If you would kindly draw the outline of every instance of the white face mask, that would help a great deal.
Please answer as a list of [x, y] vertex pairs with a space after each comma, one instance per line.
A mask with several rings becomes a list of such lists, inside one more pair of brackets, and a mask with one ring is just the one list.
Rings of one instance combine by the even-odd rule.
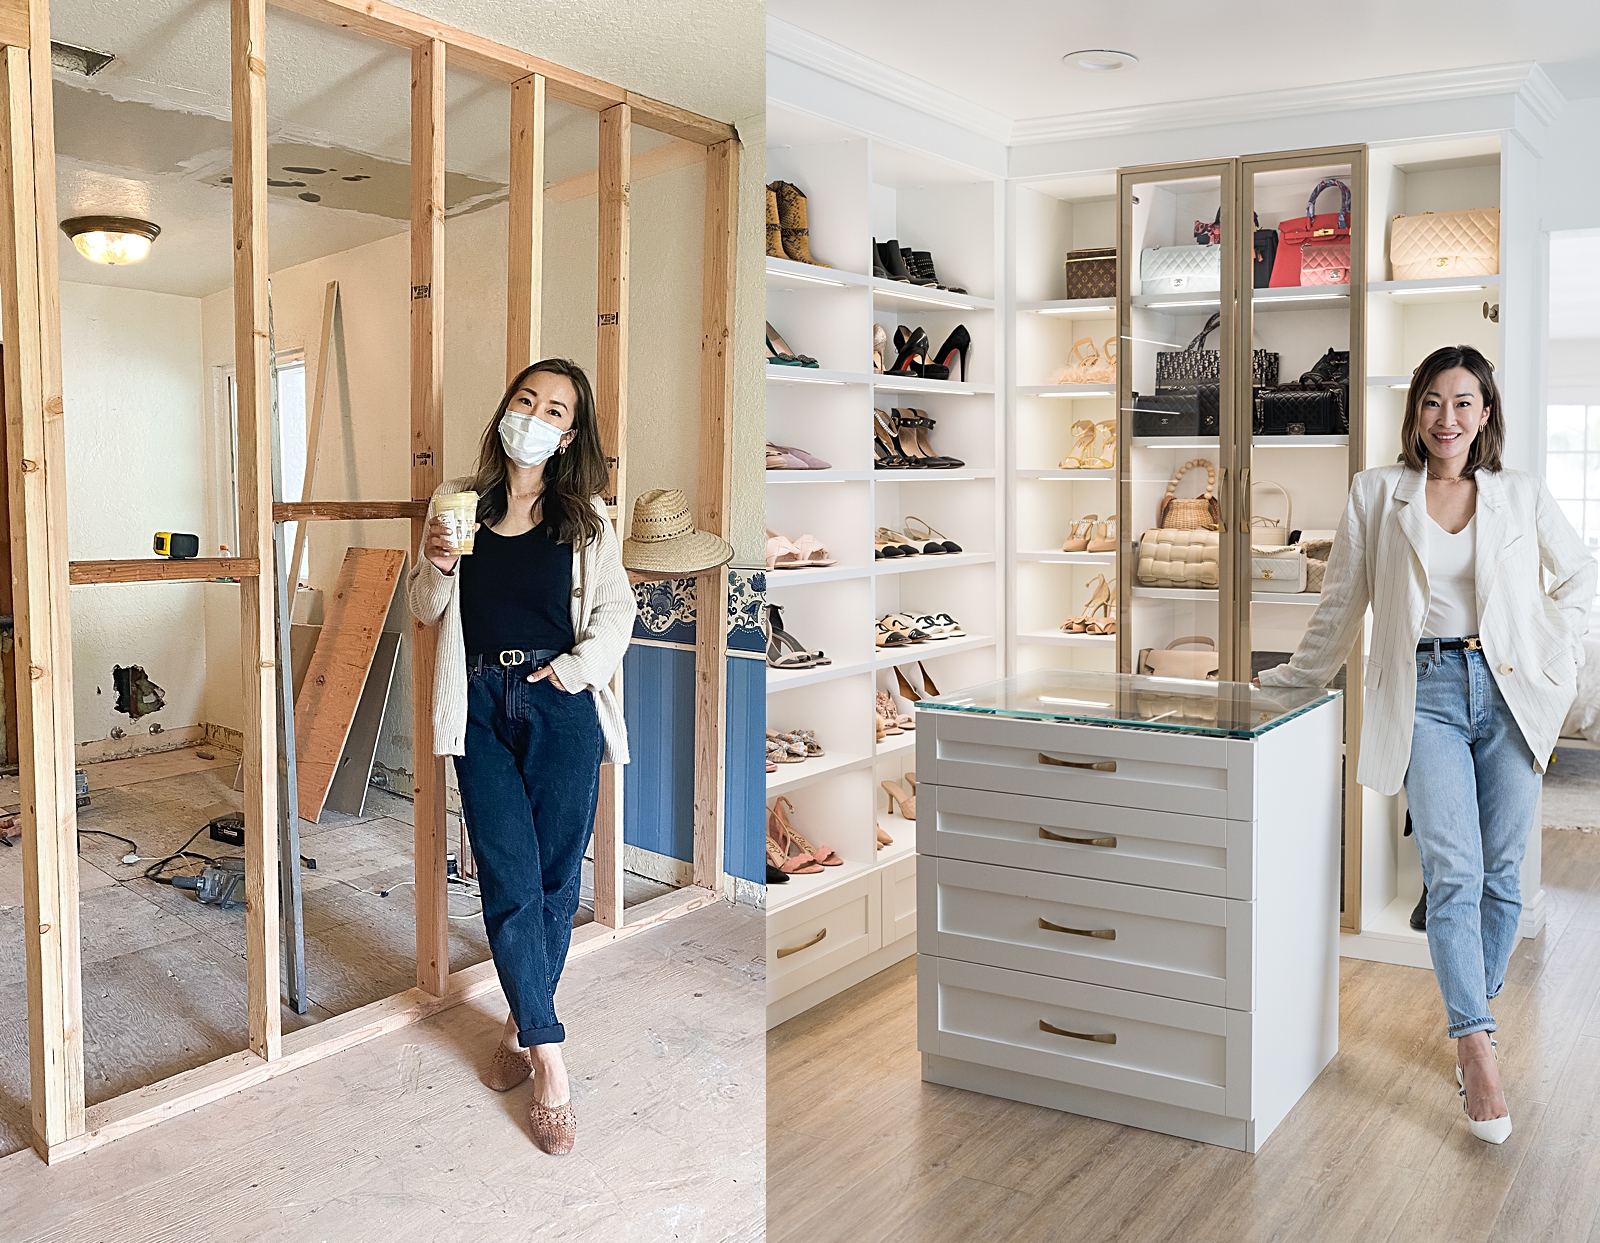
[[560, 446], [564, 433], [544, 420], [532, 415], [519, 414], [507, 411], [499, 424], [499, 435], [506, 454], [517, 466], [526, 468], [538, 465], [552, 456]]

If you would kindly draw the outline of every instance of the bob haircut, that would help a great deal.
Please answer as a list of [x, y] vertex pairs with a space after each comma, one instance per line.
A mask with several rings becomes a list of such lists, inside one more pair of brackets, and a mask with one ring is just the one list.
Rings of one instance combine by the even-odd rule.
[[1484, 408], [1484, 419], [1470, 447], [1463, 474], [1470, 475], [1481, 469], [1493, 473], [1501, 471], [1505, 431], [1501, 399], [1494, 377], [1493, 364], [1471, 345], [1441, 347], [1426, 357], [1415, 369], [1408, 393], [1401, 433], [1401, 459], [1409, 469], [1427, 473], [1428, 457], [1420, 429], [1421, 405], [1425, 394], [1434, 387], [1440, 374], [1451, 369], [1465, 369], [1473, 374], [1479, 386]]

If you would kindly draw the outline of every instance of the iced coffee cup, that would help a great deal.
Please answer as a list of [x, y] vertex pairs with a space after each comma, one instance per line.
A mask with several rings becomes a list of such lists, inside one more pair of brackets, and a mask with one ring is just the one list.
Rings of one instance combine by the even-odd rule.
[[479, 497], [477, 492], [467, 492], [441, 495], [435, 498], [435, 515], [444, 519], [449, 527], [449, 538], [452, 552], [460, 556], [472, 554], [474, 546], [474, 530]]

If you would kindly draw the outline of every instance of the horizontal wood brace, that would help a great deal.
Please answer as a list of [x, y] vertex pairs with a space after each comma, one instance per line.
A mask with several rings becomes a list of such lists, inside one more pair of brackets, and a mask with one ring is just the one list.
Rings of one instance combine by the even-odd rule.
[[219, 578], [254, 578], [260, 576], [260, 561], [253, 558], [203, 558], [171, 559], [146, 558], [81, 561], [69, 561], [69, 581], [72, 586], [83, 585], [148, 582], [201, 581]]
[[272, 508], [273, 522], [280, 523], [313, 520], [362, 520], [417, 519], [426, 517], [429, 502], [425, 500], [407, 500], [403, 501], [337, 501], [275, 502]]

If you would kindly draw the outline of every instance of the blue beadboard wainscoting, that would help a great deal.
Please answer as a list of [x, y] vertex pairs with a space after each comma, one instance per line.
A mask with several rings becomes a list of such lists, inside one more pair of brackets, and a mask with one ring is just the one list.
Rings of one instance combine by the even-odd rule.
[[[693, 863], [694, 669], [697, 620], [695, 578], [636, 583], [637, 611], [633, 639], [624, 662], [624, 699], [632, 761], [625, 769], [624, 819], [626, 844], [689, 863]], [[764, 885], [765, 760], [765, 643], [761, 623], [765, 586], [765, 571], [732, 569], [729, 574], [726, 740], [726, 817], [723, 866], [727, 874]]]

